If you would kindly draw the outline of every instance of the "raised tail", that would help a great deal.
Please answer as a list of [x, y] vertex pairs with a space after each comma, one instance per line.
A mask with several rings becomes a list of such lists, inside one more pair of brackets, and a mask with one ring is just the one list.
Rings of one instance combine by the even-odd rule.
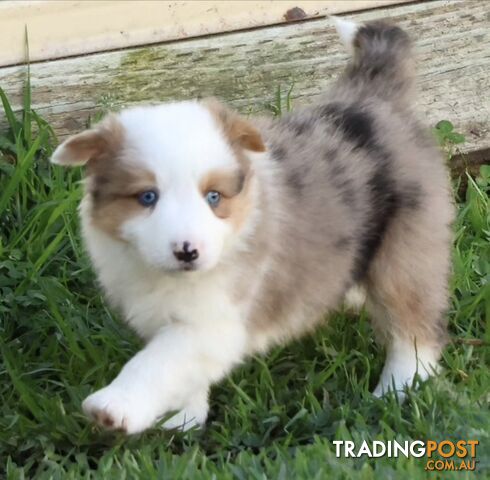
[[333, 17], [336, 28], [342, 41], [353, 54], [353, 59], [346, 71], [342, 81], [346, 79], [357, 87], [362, 92], [400, 103], [408, 103], [414, 84], [414, 73], [415, 68], [411, 50], [411, 43], [408, 34], [400, 28], [383, 21], [374, 21], [361, 25], [335, 17]]

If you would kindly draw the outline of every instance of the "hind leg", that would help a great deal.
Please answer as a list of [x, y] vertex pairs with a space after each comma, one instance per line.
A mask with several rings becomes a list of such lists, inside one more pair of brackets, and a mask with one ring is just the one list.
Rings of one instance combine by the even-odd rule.
[[411, 385], [417, 374], [423, 381], [437, 371], [438, 362], [443, 344], [439, 342], [419, 342], [423, 345], [417, 345], [417, 336], [401, 335], [392, 335], [387, 344], [387, 348], [385, 364], [377, 385], [373, 392], [375, 396], [379, 397], [391, 390], [395, 390], [400, 398], [404, 397], [404, 388]]
[[437, 368], [437, 363], [447, 338], [445, 316], [448, 299], [447, 285], [448, 279], [450, 251], [450, 233], [448, 224], [428, 218], [426, 211], [423, 218], [409, 217], [405, 220], [398, 220], [387, 233], [382, 246], [368, 273], [368, 294], [366, 306], [371, 316], [375, 330], [385, 345], [387, 354], [385, 364], [378, 384], [373, 393], [378, 397], [394, 388], [398, 392], [402, 392], [405, 386], [410, 386], [416, 374], [426, 380]]

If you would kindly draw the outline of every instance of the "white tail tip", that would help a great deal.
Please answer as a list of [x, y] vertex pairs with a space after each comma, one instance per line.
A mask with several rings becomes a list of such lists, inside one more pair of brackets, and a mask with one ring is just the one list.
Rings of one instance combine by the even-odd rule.
[[342, 42], [349, 51], [353, 51], [353, 42], [360, 25], [354, 22], [346, 20], [340, 17], [335, 16], [331, 16], [334, 23], [336, 29]]

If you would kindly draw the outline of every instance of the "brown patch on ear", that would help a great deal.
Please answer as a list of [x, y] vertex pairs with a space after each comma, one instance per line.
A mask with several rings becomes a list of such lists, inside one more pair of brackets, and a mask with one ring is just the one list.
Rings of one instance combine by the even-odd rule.
[[138, 195], [145, 190], [156, 188], [156, 179], [153, 173], [135, 165], [129, 156], [130, 152], [124, 152], [124, 128], [115, 115], [107, 116], [96, 128], [81, 133], [70, 138], [60, 145], [53, 156], [52, 162], [70, 166], [86, 164], [86, 174], [85, 191], [90, 200], [90, 214], [92, 223], [98, 228], [115, 238], [122, 240], [120, 227], [126, 221], [136, 215], [144, 213], [146, 209], [138, 203]]
[[77, 166], [86, 164], [107, 156], [116, 155], [123, 141], [123, 128], [115, 116], [109, 116], [99, 125], [96, 128], [85, 131], [69, 138], [56, 148], [51, 159], [51, 163], [67, 166]]
[[232, 147], [240, 147], [247, 150], [255, 152], [264, 152], [266, 148], [261, 135], [259, 131], [248, 121], [235, 112], [229, 109], [215, 99], [206, 99], [203, 103], [210, 111], [222, 129]]
[[222, 194], [222, 198], [217, 207], [212, 209], [217, 217], [230, 222], [235, 230], [239, 230], [249, 214], [252, 207], [251, 188], [253, 181], [253, 170], [249, 160], [245, 154], [244, 150], [256, 152], [264, 152], [266, 148], [260, 133], [252, 124], [233, 111], [229, 109], [215, 99], [207, 99], [203, 103], [209, 110], [222, 130], [235, 154], [239, 168], [235, 172], [225, 171], [212, 171], [202, 180], [201, 189], [204, 196], [209, 190], [215, 190]]
[[115, 115], [110, 115], [94, 128], [71, 137], [57, 148], [51, 160], [54, 163], [73, 166], [86, 164], [86, 174], [85, 191], [90, 200], [90, 215], [93, 225], [115, 238], [122, 240], [121, 235], [121, 225], [135, 215], [152, 212], [138, 203], [138, 195], [146, 190], [156, 189], [156, 179], [153, 173], [138, 166], [130, 157], [130, 152], [124, 152], [124, 128]]

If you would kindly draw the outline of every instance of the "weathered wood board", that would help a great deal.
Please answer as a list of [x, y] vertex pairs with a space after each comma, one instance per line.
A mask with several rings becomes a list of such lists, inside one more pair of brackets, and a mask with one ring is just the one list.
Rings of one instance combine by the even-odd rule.
[[[348, 58], [329, 20], [324, 19], [153, 46], [36, 64], [30, 67], [34, 108], [52, 124], [60, 136], [84, 129], [89, 116], [109, 105], [114, 107], [143, 102], [152, 102], [212, 95], [222, 98], [243, 111], [264, 111], [273, 100], [276, 89], [280, 84], [285, 91], [294, 81], [293, 99], [295, 104], [315, 101], [344, 66]], [[435, 124], [438, 120], [448, 119], [467, 136], [467, 151], [481, 150], [490, 147], [489, 117], [490, 65], [488, 2], [438, 1], [411, 4], [348, 15], [358, 21], [388, 16], [409, 31], [415, 40], [419, 64], [419, 110], [426, 115], [428, 124]], [[6, 90], [16, 106], [20, 107], [20, 96], [26, 68], [11, 67], [0, 70], [0, 86]]]
[[237, 0], [230, 1], [202, 0], [185, 1], [139, 0], [135, 1], [119, 0], [4, 0], [0, 2], [0, 46], [9, 46], [0, 50], [0, 66], [19, 64], [25, 62], [25, 28], [29, 36], [30, 61], [39, 61], [152, 44], [161, 42], [258, 27], [281, 23], [291, 19], [313, 18], [336, 13], [360, 10], [413, 0]]

